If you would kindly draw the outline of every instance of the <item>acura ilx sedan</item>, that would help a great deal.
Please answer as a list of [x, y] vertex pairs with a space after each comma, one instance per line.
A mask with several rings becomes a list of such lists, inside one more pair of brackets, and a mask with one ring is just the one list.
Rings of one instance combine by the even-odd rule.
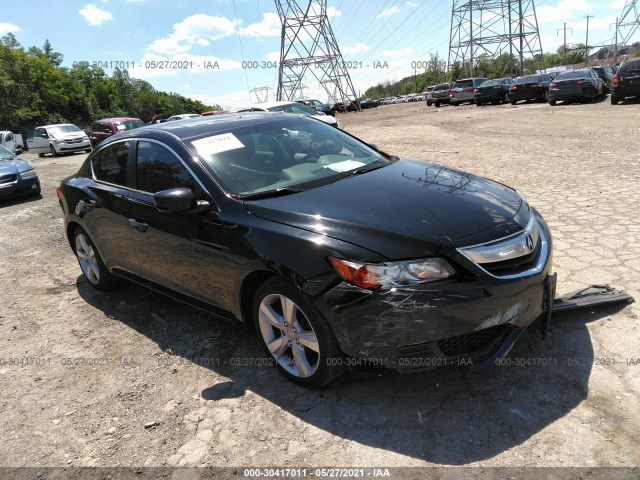
[[486, 365], [507, 354], [522, 332], [537, 319], [546, 320], [553, 294], [552, 239], [545, 221], [517, 189], [448, 167], [391, 156], [341, 130], [304, 115], [250, 112], [143, 127], [109, 138], [90, 154], [78, 173], [62, 181], [58, 194], [65, 221], [65, 232], [85, 277], [94, 288], [106, 290], [125, 278], [211, 312], [237, 320], [254, 330], [270, 360], [286, 377], [303, 385], [326, 385], [353, 364], [368, 363], [408, 372], [448, 364]]

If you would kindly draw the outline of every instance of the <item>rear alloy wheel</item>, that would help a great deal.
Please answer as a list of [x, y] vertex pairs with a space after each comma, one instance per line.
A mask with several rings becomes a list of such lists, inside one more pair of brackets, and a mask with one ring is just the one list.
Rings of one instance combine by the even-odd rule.
[[108, 270], [104, 264], [93, 243], [84, 229], [78, 226], [74, 232], [74, 250], [83, 273], [88, 282], [95, 288], [99, 290], [107, 290], [113, 287], [115, 283], [115, 278]]
[[52, 156], [57, 157], [58, 155], [57, 151], [56, 151], [54, 146], [50, 144], [50, 152]]
[[612, 105], [616, 105], [619, 103], [620, 99], [618, 96], [612, 93], [610, 98], [611, 102]]
[[301, 385], [319, 387], [324, 386], [343, 373], [345, 369], [344, 356], [340, 349], [336, 338], [322, 313], [312, 304], [312, 300], [281, 278], [274, 278], [264, 283], [256, 293], [253, 310], [255, 328], [265, 352], [273, 359], [278, 370], [287, 378]]

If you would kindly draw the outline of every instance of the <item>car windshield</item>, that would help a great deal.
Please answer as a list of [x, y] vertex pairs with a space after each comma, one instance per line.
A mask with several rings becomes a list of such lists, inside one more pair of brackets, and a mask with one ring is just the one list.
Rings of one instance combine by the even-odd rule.
[[630, 71], [634, 71], [636, 72], [640, 71], [640, 60], [631, 60], [633, 61], [628, 61], [622, 64], [620, 68], [621, 73], [622, 72]]
[[47, 129], [49, 134], [58, 135], [64, 134], [81, 132], [81, 131], [77, 126], [73, 125], [63, 125], [59, 126], [49, 127]]
[[488, 80], [484, 82], [479, 86], [483, 87], [500, 85], [502, 81], [502, 80], [497, 79], [499, 80]]
[[8, 150], [8, 149], [1, 145], [0, 146], [0, 161], [10, 161], [14, 159], [14, 157], [13, 153]]
[[539, 82], [543, 79], [541, 75], [530, 75], [528, 76], [520, 77], [516, 79], [515, 84], [522, 85], [520, 84], [535, 83]]
[[115, 125], [117, 130], [120, 131], [131, 130], [137, 128], [143, 127], [145, 124], [140, 120], [127, 120], [129, 121], [116, 122]]
[[584, 70], [580, 70], [576, 71], [568, 72], [563, 72], [557, 75], [555, 79], [555, 81], [563, 80], [580, 79], [585, 78], [589, 76], [588, 72]]
[[297, 103], [292, 103], [294, 104], [280, 105], [268, 108], [269, 111], [274, 112], [282, 112], [309, 115], [313, 116], [318, 115], [317, 111], [305, 105]]
[[299, 191], [334, 182], [346, 177], [388, 165], [392, 160], [365, 144], [342, 131], [317, 120], [286, 115], [281, 119], [255, 125], [233, 128], [191, 141], [191, 146], [198, 155], [209, 172], [217, 178], [228, 193], [241, 198], [275, 195]]

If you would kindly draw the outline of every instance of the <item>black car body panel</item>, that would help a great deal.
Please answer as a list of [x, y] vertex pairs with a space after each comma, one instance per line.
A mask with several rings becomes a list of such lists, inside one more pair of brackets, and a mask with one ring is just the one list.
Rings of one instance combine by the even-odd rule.
[[[273, 276], [285, 279], [310, 297], [326, 318], [344, 352], [355, 357], [374, 359], [397, 369], [405, 348], [430, 344], [465, 334], [489, 336], [490, 329], [522, 331], [543, 312], [544, 285], [551, 268], [551, 237], [544, 221], [517, 191], [493, 181], [445, 167], [415, 161], [389, 159], [387, 164], [363, 173], [354, 172], [329, 183], [263, 198], [244, 198], [222, 187], [221, 177], [212, 174], [200, 152], [193, 149], [197, 141], [248, 127], [260, 132], [282, 124], [296, 126], [296, 136], [311, 126], [338, 138], [357, 139], [313, 119], [289, 114], [252, 113], [227, 115], [139, 128], [108, 139], [90, 154], [78, 173], [62, 181], [60, 199], [69, 240], [75, 228], [84, 228], [110, 271], [212, 312], [249, 323], [256, 279]], [[455, 275], [445, 280], [389, 289], [368, 290], [343, 281], [327, 259], [331, 257], [376, 264], [434, 257], [445, 259], [455, 268]], [[154, 206], [154, 195], [140, 186], [147, 164], [134, 161], [138, 153], [152, 144], [172, 153], [189, 172], [193, 191], [198, 202], [193, 209], [179, 213], [163, 213]], [[505, 245], [513, 245], [526, 237], [532, 248], [516, 262], [476, 263], [477, 254]], [[492, 335], [491, 348], [479, 344], [464, 355], [480, 360], [495, 353], [496, 348], [515, 336]], [[440, 352], [453, 359], [451, 349]], [[362, 149], [371, 148], [359, 142]]]
[[509, 91], [509, 99], [513, 105], [519, 101], [526, 100], [546, 101], [549, 85], [552, 81], [550, 76], [546, 74], [537, 74], [520, 77], [515, 80]]
[[612, 102], [616, 104], [618, 100], [623, 100], [627, 97], [636, 97], [640, 96], [640, 59], [631, 59], [622, 63], [614, 77], [612, 84], [611, 94]]
[[0, 145], [0, 199], [23, 196], [40, 194], [41, 190], [39, 179], [31, 164], [18, 158], [14, 154], [4, 147]]

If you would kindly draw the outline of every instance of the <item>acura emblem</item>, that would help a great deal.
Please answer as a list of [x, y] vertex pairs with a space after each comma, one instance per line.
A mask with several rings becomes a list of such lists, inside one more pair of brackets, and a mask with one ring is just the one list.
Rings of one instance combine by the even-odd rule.
[[534, 250], [534, 242], [532, 236], [529, 234], [526, 235], [525, 243], [526, 247], [530, 252]]

